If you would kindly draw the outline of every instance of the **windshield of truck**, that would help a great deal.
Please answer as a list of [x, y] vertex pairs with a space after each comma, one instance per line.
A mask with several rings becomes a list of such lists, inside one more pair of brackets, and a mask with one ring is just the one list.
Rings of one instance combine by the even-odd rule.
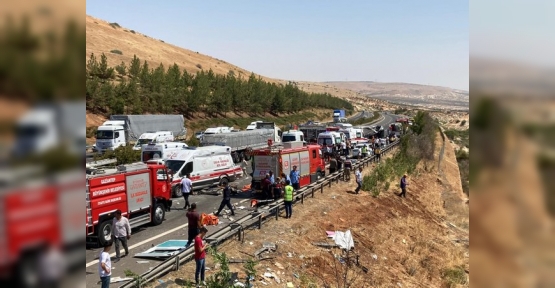
[[284, 136], [283, 137], [282, 142], [294, 142], [296, 140], [296, 136], [294, 135], [286, 135]]
[[142, 147], [143, 144], [148, 144], [152, 142], [154, 140], [152, 139], [139, 139], [136, 144], [137, 147]]
[[142, 158], [144, 163], [145, 162], [152, 159], [162, 159], [162, 152], [160, 151], [144, 151], [142, 154]]
[[318, 144], [321, 145], [332, 145], [334, 144], [332, 139], [330, 138], [318, 138]]
[[171, 173], [176, 173], [180, 170], [184, 163], [184, 161], [180, 160], [167, 160], [165, 164], [168, 169], [171, 170]]
[[108, 131], [99, 130], [96, 134], [96, 139], [114, 139], [114, 132], [112, 131]]
[[30, 138], [38, 136], [44, 133], [45, 130], [43, 126], [33, 125], [25, 124], [27, 125], [22, 125], [17, 127], [15, 133], [16, 131], [16, 136], [19, 138], [25, 138], [29, 137]]
[[338, 144], [342, 143], [342, 139], [340, 137], [336, 137], [335, 140], [336, 144]]

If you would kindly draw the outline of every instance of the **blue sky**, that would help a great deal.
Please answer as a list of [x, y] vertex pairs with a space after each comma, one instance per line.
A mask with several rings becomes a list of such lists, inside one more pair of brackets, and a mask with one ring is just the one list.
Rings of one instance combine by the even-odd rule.
[[469, 51], [468, 28], [469, 8], [468, 1], [397, 1], [393, 0], [377, 1], [304, 1], [300, 0], [266, 1], [241, 0], [233, 1], [121, 1], [94, 0], [87, 2], [87, 14], [111, 22], [116, 22], [123, 26], [169, 43], [221, 59], [253, 72], [273, 78], [304, 81], [358, 81], [403, 82], [436, 85], [468, 90], [468, 69]]

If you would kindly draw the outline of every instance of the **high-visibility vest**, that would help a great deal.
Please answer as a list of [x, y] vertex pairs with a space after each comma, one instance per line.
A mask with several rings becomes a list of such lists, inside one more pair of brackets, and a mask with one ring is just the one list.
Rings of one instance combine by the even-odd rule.
[[284, 197], [284, 201], [292, 201], [293, 197], [293, 190], [294, 190], [292, 186], [291, 185], [287, 185], [286, 187], [285, 185]]
[[362, 148], [362, 153], [365, 154], [367, 153], [367, 148], [368, 147], [364, 146]]

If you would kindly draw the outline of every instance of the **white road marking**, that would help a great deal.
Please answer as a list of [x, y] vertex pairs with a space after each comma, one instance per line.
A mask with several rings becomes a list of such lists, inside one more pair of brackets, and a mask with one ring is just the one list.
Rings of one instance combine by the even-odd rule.
[[[128, 247], [128, 250], [130, 250], [137, 247], [156, 239], [171, 233], [184, 228], [188, 226], [188, 222], [187, 224], [182, 225], [155, 236], [148, 239], [146, 239], [140, 242]], [[93, 265], [98, 263], [98, 259], [96, 259], [86, 264], [86, 267], [89, 267]], [[237, 204], [243, 203], [250, 200], [251, 199], [246, 199], [239, 201]], [[117, 254], [114, 252], [109, 255], [113, 257]], [[120, 253], [124, 253], [125, 252], [123, 248], [121, 250], [120, 248]]]
[[[133, 245], [128, 247], [128, 250], [130, 250], [144, 244], [161, 237], [176, 231], [184, 228], [188, 226], [188, 222], [187, 224], [182, 225], [150, 238], [142, 241]], [[86, 267], [89, 267], [97, 263], [98, 263], [98, 259], [96, 259], [86, 264]], [[114, 257], [116, 255], [115, 252], [110, 254], [111, 257]], [[122, 249], [120, 249], [120, 252], [126, 252]]]

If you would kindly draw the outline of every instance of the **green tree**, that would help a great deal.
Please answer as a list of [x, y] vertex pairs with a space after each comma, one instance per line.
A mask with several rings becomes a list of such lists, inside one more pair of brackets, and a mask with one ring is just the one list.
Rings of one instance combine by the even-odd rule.
[[139, 58], [135, 55], [134, 55], [130, 65], [129, 68], [129, 75], [130, 75], [132, 79], [137, 79], [141, 71], [141, 63]]

